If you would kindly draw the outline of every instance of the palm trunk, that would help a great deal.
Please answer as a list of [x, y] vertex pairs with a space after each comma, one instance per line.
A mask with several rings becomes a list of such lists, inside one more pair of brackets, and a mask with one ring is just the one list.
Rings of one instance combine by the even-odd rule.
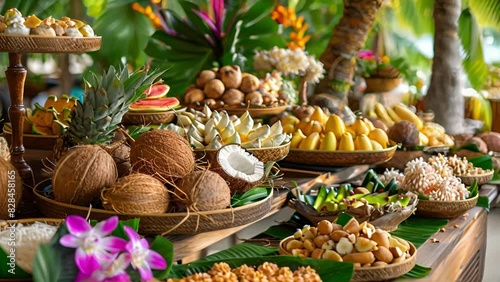
[[453, 135], [462, 133], [464, 120], [464, 98], [461, 92], [462, 84], [460, 76], [461, 66], [460, 41], [458, 35], [458, 21], [461, 11], [461, 0], [435, 0], [433, 17], [435, 21], [434, 48], [434, 57], [433, 61], [431, 82], [425, 100], [426, 108], [433, 110], [435, 117], [435, 121], [443, 126], [449, 134]]
[[323, 64], [327, 74], [323, 80], [319, 83], [316, 89], [316, 93], [327, 93], [332, 94], [343, 100], [347, 97], [347, 94], [353, 82], [353, 78], [356, 64], [355, 55], [362, 48], [373, 25], [378, 11], [383, 1], [384, 0], [344, 0], [344, 13], [339, 23], [335, 27], [326, 49], [320, 59]]

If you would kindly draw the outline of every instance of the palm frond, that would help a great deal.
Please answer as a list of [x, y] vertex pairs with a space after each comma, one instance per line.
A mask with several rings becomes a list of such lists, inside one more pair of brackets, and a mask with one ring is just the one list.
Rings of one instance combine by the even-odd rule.
[[482, 34], [481, 29], [476, 19], [468, 8], [463, 10], [459, 19], [459, 35], [462, 44], [464, 55], [463, 66], [472, 87], [476, 89], [482, 89], [483, 85], [487, 78], [488, 74], [488, 67], [484, 59], [482, 41]]
[[496, 0], [469, 0], [469, 6], [473, 14], [478, 18], [481, 25], [493, 27], [499, 29], [500, 27], [500, 1]]
[[421, 0], [417, 1], [399, 0], [394, 0], [392, 6], [396, 16], [397, 20], [397, 25], [411, 32], [417, 36], [421, 36], [427, 34], [432, 34], [434, 29], [433, 22], [429, 20], [432, 16], [434, 0]]

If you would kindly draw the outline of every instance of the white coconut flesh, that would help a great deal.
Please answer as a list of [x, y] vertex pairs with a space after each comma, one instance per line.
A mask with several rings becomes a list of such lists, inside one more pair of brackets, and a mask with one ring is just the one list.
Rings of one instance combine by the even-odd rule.
[[260, 161], [252, 154], [248, 152], [236, 144], [231, 144], [223, 147], [219, 150], [217, 159], [220, 166], [221, 166], [225, 173], [232, 177], [243, 180], [250, 183], [255, 182], [261, 180], [264, 176], [264, 163]]

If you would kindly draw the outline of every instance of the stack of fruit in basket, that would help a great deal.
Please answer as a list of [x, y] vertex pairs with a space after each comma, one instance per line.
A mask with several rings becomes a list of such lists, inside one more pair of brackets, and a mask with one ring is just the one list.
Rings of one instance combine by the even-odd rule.
[[256, 123], [247, 111], [240, 117], [233, 115], [230, 116], [226, 111], [212, 111], [206, 104], [202, 111], [190, 110], [192, 111], [181, 112], [177, 114], [177, 124], [167, 124], [164, 128], [175, 132], [182, 136], [187, 138], [191, 146], [196, 149], [220, 149], [223, 145], [232, 143], [239, 144], [243, 147], [248, 149], [255, 148], [261, 148], [276, 147], [290, 142], [290, 135], [284, 132], [280, 122], [275, 123], [271, 127], [267, 124]]
[[387, 148], [389, 143], [389, 139], [385, 131], [374, 127], [372, 123], [367, 119], [361, 117], [356, 119], [353, 124], [347, 125], [344, 122], [339, 116], [334, 114], [328, 115], [319, 107], [315, 107], [314, 111], [311, 115], [300, 120], [296, 117], [292, 115], [283, 116], [281, 122], [286, 133], [292, 133], [291, 148], [296, 149], [310, 150], [339, 151], [372, 150], [381, 150]]
[[392, 107], [385, 106], [378, 102], [376, 102], [373, 108], [368, 110], [366, 115], [373, 120], [374, 125], [387, 131], [389, 138], [394, 141], [401, 144], [406, 147], [421, 146], [453, 146], [455, 141], [447, 134], [442, 126], [433, 122], [425, 122], [408, 108], [407, 106], [401, 103], [396, 104]]
[[5, 15], [0, 16], [0, 33], [23, 35], [57, 36], [84, 37], [94, 37], [94, 32], [91, 27], [80, 20], [64, 17], [60, 19], [55, 19], [50, 16], [42, 20], [33, 14], [24, 18], [19, 10], [12, 8], [6, 11]]
[[249, 73], [242, 72], [239, 66], [229, 66], [224, 66], [219, 69], [204, 70], [199, 73], [196, 80], [196, 84], [191, 85], [184, 93], [184, 104], [189, 107], [199, 108], [206, 104], [213, 110], [221, 109], [225, 107], [236, 108], [259, 107], [271, 107], [288, 104], [290, 100], [289, 96], [281, 90], [283, 82], [280, 73], [274, 72], [271, 74], [267, 74], [265, 78], [261, 79]]
[[164, 97], [168, 94], [170, 87], [166, 84], [158, 83], [149, 87], [144, 93], [146, 97], [133, 103], [129, 107], [129, 112], [140, 113], [163, 112], [178, 108], [180, 104], [177, 98], [173, 97]]
[[339, 218], [335, 223], [327, 220], [320, 221], [316, 226], [305, 226], [294, 233], [293, 238], [282, 242], [281, 247], [281, 254], [290, 254], [294, 256], [315, 258], [354, 263], [355, 268], [377, 266], [385, 266], [405, 261], [411, 257], [410, 248], [410, 244], [405, 240], [393, 236], [384, 230], [378, 229], [368, 222], [359, 223], [355, 218], [349, 218], [347, 215], [346, 218]]
[[[68, 97], [67, 95], [63, 95], [59, 98], [53, 95], [49, 95], [43, 107], [36, 102], [34, 109], [26, 109], [25, 115], [23, 120], [24, 124], [23, 131], [24, 133], [42, 135], [61, 135], [69, 125], [71, 112], [75, 105], [77, 99], [73, 97]], [[6, 124], [7, 129], [9, 130], [10, 124]]]

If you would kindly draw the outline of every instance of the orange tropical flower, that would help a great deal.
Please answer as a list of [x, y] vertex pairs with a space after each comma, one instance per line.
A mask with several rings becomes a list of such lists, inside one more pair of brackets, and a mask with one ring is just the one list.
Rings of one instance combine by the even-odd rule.
[[271, 14], [271, 18], [275, 21], [280, 24], [284, 27], [292, 27], [294, 31], [290, 33], [290, 37], [291, 41], [287, 43], [287, 47], [292, 50], [299, 49], [305, 50], [306, 43], [310, 40], [311, 36], [309, 35], [305, 36], [305, 33], [309, 27], [309, 25], [304, 23], [304, 16], [297, 17], [295, 10], [292, 8], [286, 7], [280, 4], [278, 4], [275, 8]]
[[[156, 29], [158, 29], [162, 28], [160, 19], [153, 10], [151, 6], [143, 7], [139, 4], [139, 3], [135, 2], [132, 5], [132, 9], [148, 17], [148, 18], [153, 24]], [[155, 4], [161, 3], [161, 0], [153, 0], [151, 1]]]

